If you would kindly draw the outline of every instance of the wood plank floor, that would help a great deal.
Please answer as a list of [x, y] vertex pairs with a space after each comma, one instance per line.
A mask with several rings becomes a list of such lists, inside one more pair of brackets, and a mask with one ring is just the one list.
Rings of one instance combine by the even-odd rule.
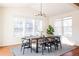
[[0, 47], [0, 56], [12, 56], [11, 49], [10, 51], [11, 48], [19, 46], [20, 45], [12, 45], [10, 46]]
[[63, 54], [60, 56], [79, 56], [79, 47], [76, 48]]
[[[19, 46], [20, 45], [14, 45], [12, 46], [0, 47], [0, 56], [12, 56], [11, 49], [10, 51], [11, 48]], [[62, 56], [79, 56], [79, 47], [77, 47], [77, 48], [67, 52], [61, 55]]]

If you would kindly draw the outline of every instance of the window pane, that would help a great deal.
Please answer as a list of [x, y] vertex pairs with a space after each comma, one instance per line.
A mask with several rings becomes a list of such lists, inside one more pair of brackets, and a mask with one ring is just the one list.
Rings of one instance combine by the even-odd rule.
[[27, 21], [26, 19], [25, 26], [25, 33], [31, 35], [33, 32], [33, 20], [28, 19]]
[[72, 26], [72, 19], [68, 19], [70, 20], [64, 20], [63, 23], [64, 25], [62, 26]]
[[14, 26], [14, 33], [17, 35], [22, 34], [23, 30], [23, 23], [20, 21], [15, 21]]
[[64, 26], [64, 32], [72, 32], [72, 27], [68, 26]]
[[72, 17], [67, 18], [69, 17], [63, 19], [63, 26], [64, 36], [69, 37], [73, 36], [72, 35]]
[[42, 30], [42, 20], [35, 20], [35, 31], [34, 29], [35, 35], [39, 35]]
[[56, 22], [54, 24], [55, 30], [55, 34], [61, 35], [64, 34], [64, 36], [69, 37], [73, 36], [72, 35], [72, 17], [66, 17], [62, 19], [56, 19]]
[[56, 20], [55, 25], [54, 23], [55, 33], [57, 35], [62, 35], [62, 21], [60, 20]]
[[60, 27], [55, 27], [55, 34], [58, 35], [62, 35], [62, 28]]
[[26, 20], [25, 26], [25, 30], [26, 34], [33, 35], [39, 35], [39, 32], [42, 31], [42, 21], [40, 20], [35, 20], [31, 19], [33, 20]]

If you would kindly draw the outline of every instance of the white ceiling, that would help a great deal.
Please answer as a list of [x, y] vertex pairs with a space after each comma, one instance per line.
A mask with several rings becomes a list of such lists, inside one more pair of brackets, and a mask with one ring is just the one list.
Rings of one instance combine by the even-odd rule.
[[[78, 7], [77, 9], [75, 5], [70, 3], [71, 4], [65, 3], [46, 3], [48, 4], [44, 4], [42, 5], [43, 9], [43, 12], [50, 16], [53, 16], [66, 13], [78, 10]], [[31, 5], [31, 7], [35, 10], [40, 10], [40, 4], [35, 4]]]
[[[47, 14], [49, 16], [53, 16], [66, 13], [78, 10], [78, 8], [76, 8], [74, 4], [70, 3], [44, 3], [42, 4], [43, 10], [43, 12]], [[32, 11], [36, 12], [40, 10], [40, 3], [34, 3], [36, 4], [32, 3], [27, 3], [29, 4], [0, 4], [0, 7], [27, 7], [28, 9], [28, 7], [32, 9]]]

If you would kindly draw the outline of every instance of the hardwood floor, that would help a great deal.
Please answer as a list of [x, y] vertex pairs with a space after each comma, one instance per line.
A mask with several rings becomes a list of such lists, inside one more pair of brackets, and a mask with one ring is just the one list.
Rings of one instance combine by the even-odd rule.
[[10, 51], [11, 48], [19, 46], [20, 45], [12, 45], [10, 46], [0, 47], [0, 56], [12, 56], [11, 49]]
[[79, 47], [76, 48], [63, 54], [60, 56], [79, 56]]
[[[19, 46], [20, 45], [14, 45], [12, 46], [0, 47], [0, 56], [12, 56], [11, 49], [10, 51], [11, 48]], [[79, 47], [77, 47], [77, 48], [67, 52], [61, 55], [62, 56], [79, 56]]]

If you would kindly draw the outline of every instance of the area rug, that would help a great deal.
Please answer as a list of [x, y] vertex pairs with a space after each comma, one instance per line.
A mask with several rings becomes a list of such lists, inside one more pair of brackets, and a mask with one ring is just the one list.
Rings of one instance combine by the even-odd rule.
[[57, 50], [56, 51], [53, 47], [52, 50], [49, 54], [48, 50], [45, 50], [43, 55], [42, 54], [41, 50], [42, 51], [41, 47], [40, 49], [39, 47], [39, 52], [37, 53], [34, 51], [31, 52], [30, 49], [26, 49], [24, 55], [20, 49], [20, 47], [14, 48], [11, 49], [13, 56], [55, 56], [59, 56], [67, 52], [76, 48], [76, 47], [66, 45], [62, 45], [62, 49], [60, 48]]

